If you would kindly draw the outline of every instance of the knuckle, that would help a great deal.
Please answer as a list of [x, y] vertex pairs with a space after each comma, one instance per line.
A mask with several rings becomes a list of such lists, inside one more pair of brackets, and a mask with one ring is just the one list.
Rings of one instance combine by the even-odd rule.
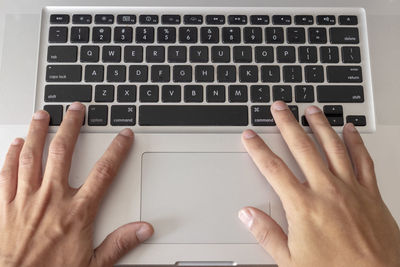
[[62, 138], [58, 138], [54, 140], [53, 140], [50, 145], [49, 148], [49, 157], [56, 158], [61, 158], [65, 156], [68, 153], [69, 149], [67, 143]]
[[337, 155], [346, 155], [347, 153], [347, 151], [344, 145], [341, 141], [337, 140], [335, 140], [330, 144], [328, 148], [329, 152], [334, 154]]
[[27, 147], [21, 152], [20, 156], [19, 163], [21, 166], [28, 166], [33, 165], [34, 162], [36, 157], [35, 153], [32, 148], [28, 147]]
[[108, 179], [114, 176], [115, 174], [115, 169], [114, 164], [111, 160], [107, 159], [102, 159], [97, 162], [95, 169], [96, 176], [102, 179]]
[[117, 235], [115, 239], [114, 240], [115, 253], [119, 256], [122, 256], [128, 249], [129, 251], [130, 246], [130, 242], [125, 237], [121, 235]]
[[313, 145], [312, 145], [310, 140], [307, 139], [309, 138], [305, 138], [302, 140], [300, 140], [291, 145], [293, 150], [297, 151], [299, 153], [312, 153], [314, 149]]
[[280, 172], [280, 171], [284, 165], [283, 161], [280, 158], [276, 157], [271, 157], [263, 162], [263, 167], [269, 171], [267, 172], [274, 174]]
[[266, 247], [269, 245], [271, 238], [271, 229], [265, 228], [267, 229], [262, 229], [258, 234], [257, 232], [256, 238], [260, 244], [261, 244]]

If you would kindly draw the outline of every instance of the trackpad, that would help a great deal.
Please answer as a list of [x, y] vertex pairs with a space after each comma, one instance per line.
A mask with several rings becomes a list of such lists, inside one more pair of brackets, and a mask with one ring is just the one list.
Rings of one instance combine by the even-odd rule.
[[155, 229], [155, 235], [146, 243], [205, 243], [255, 243], [254, 239], [247, 231], [238, 219], [237, 214], [240, 209], [245, 206], [254, 206], [271, 214], [271, 202], [276, 201], [277, 197], [270, 186], [254, 165], [247, 153], [144, 153], [142, 157], [142, 186], [141, 219], [152, 223]]

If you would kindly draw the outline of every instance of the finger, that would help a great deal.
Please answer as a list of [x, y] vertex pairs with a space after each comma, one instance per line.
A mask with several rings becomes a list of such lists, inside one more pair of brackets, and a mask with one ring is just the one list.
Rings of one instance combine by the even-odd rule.
[[90, 203], [93, 203], [95, 210], [102, 198], [115, 177], [133, 142], [133, 132], [129, 129], [124, 129], [117, 135], [101, 158], [99, 159], [90, 173], [88, 178], [84, 185], [79, 190], [76, 197], [82, 197], [91, 199]]
[[283, 201], [296, 197], [300, 194], [302, 186], [298, 180], [283, 161], [274, 153], [270, 149], [258, 135], [253, 130], [246, 130], [242, 135], [242, 141], [250, 156], [260, 171], [268, 181]]
[[376, 179], [374, 168], [374, 164], [372, 159], [360, 135], [356, 129], [353, 124], [350, 123], [345, 125], [343, 133], [344, 140], [352, 161], [357, 179], [361, 185], [365, 186], [368, 189], [373, 193], [379, 194], [379, 191]]
[[10, 202], [14, 199], [16, 192], [17, 188], [18, 170], [19, 159], [22, 148], [24, 141], [22, 138], [16, 138], [12, 143], [7, 153], [4, 163], [3, 167], [0, 173], [0, 200], [4, 200], [6, 204]]
[[85, 106], [77, 102], [70, 105], [66, 114], [54, 138], [50, 144], [48, 152], [48, 157], [44, 175], [44, 182], [49, 183], [56, 182], [64, 185], [68, 185], [68, 179], [74, 147], [78, 138], [85, 112]]
[[277, 101], [272, 105], [271, 110], [274, 120], [290, 150], [306, 177], [311, 187], [313, 187], [323, 182], [329, 171], [315, 145], [308, 135], [307, 135], [285, 103], [281, 101]]
[[18, 192], [25, 193], [35, 192], [39, 187], [41, 183], [42, 159], [45, 142], [47, 134], [50, 117], [46, 111], [40, 110], [34, 114], [31, 122], [27, 136], [20, 155], [18, 174]]
[[290, 258], [291, 258], [290, 253], [288, 246], [288, 240], [287, 236], [279, 225], [269, 216], [260, 210], [255, 208], [249, 207], [243, 209], [239, 211], [239, 218], [242, 222], [252, 234], [259, 243], [274, 259], [279, 266], [289, 266]]
[[128, 224], [119, 228], [106, 237], [99, 247], [95, 249], [93, 258], [94, 260], [94, 266], [98, 267], [103, 266], [112, 266], [124, 255], [138, 245], [146, 240], [151, 237], [154, 231], [151, 225], [147, 223], [141, 222], [134, 223]]
[[348, 183], [354, 183], [354, 173], [348, 153], [346, 148], [343, 142], [338, 135], [333, 129], [322, 111], [318, 107], [314, 106], [311, 106], [306, 109], [306, 114], [307, 120], [312, 130], [324, 152], [328, 163], [328, 167], [331, 172], [337, 177]]

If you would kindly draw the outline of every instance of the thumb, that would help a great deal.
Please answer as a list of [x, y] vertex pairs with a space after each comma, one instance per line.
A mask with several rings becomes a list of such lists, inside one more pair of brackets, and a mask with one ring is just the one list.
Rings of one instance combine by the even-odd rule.
[[290, 252], [288, 246], [287, 240], [288, 240], [287, 236], [279, 225], [268, 215], [262, 211], [258, 209], [251, 207], [247, 207], [240, 210], [238, 214], [239, 218], [252, 234], [258, 242], [274, 259], [279, 266], [288, 266], [288, 262], [290, 261]]
[[120, 227], [106, 237], [105, 239], [94, 251], [93, 261], [95, 262], [95, 266], [98, 267], [112, 266], [123, 256], [128, 252], [138, 245], [146, 240], [151, 237], [154, 231], [152, 226], [150, 224], [143, 222], [135, 222]]

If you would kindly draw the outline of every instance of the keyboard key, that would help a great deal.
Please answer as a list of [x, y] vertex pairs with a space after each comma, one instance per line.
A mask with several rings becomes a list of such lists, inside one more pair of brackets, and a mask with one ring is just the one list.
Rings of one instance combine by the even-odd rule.
[[49, 82], [80, 82], [82, 78], [82, 66], [78, 65], [48, 65], [46, 69], [46, 81]]
[[203, 23], [203, 16], [201, 15], [185, 15], [184, 18], [184, 24], [193, 25], [198, 25]]
[[362, 70], [360, 66], [329, 66], [326, 68], [327, 74], [327, 79], [329, 83], [361, 83], [363, 80], [362, 74]]
[[171, 78], [170, 77], [170, 66], [168, 65], [152, 65], [151, 68], [151, 78], [152, 82], [169, 82]]
[[310, 103], [315, 101], [314, 98], [314, 90], [313, 86], [306, 86], [299, 85], [295, 86], [295, 101], [299, 103]]
[[309, 124], [305, 116], [303, 114], [302, 119], [302, 124], [303, 126], [307, 126], [308, 128]]
[[308, 83], [320, 83], [324, 82], [324, 70], [322, 66], [305, 66], [305, 81]]
[[206, 23], [210, 25], [220, 25], [225, 24], [225, 16], [223, 15], [207, 15], [206, 18]]
[[180, 102], [181, 100], [181, 86], [177, 85], [164, 85], [162, 88], [162, 102], [168, 102], [166, 103], [176, 102]]
[[305, 32], [304, 28], [294, 27], [289, 27], [291, 28], [287, 28], [287, 39], [288, 43], [295, 44], [301, 44], [305, 43]]
[[108, 123], [108, 106], [106, 105], [90, 105], [88, 109], [88, 125], [91, 126], [106, 126]]
[[61, 124], [63, 117], [63, 106], [61, 105], [46, 105], [42, 108], [49, 113], [50, 117], [49, 126], [58, 126]]
[[117, 101], [125, 103], [126, 102], [136, 102], [136, 93], [137, 89], [136, 85], [119, 85], [117, 91]]
[[342, 62], [345, 63], [360, 63], [361, 61], [360, 47], [342, 47]]
[[53, 24], [68, 24], [70, 20], [70, 19], [69, 15], [65, 14], [54, 14], [56, 15], [51, 15], [50, 18], [50, 23]]
[[88, 43], [89, 41], [89, 27], [72, 27], [71, 30], [71, 42], [74, 43]]
[[136, 15], [118, 15], [117, 18], [117, 23], [120, 24], [135, 24], [136, 22]]
[[224, 27], [222, 30], [222, 42], [225, 43], [240, 43], [241, 41], [241, 31], [239, 27]]
[[299, 114], [298, 107], [294, 105], [288, 105], [289, 110], [291, 111], [293, 115], [296, 119], [298, 122], [299, 120]]
[[262, 82], [270, 82], [275, 83], [280, 82], [280, 67], [278, 66], [262, 66], [261, 69], [261, 78]]
[[206, 98], [207, 102], [211, 103], [212, 102], [224, 102], [226, 101], [225, 90], [225, 86], [221, 85], [210, 85], [206, 87]]
[[194, 46], [190, 47], [190, 62], [195, 63], [206, 63], [209, 61], [208, 48], [207, 46]]
[[323, 109], [325, 116], [334, 116], [343, 115], [343, 106], [339, 105], [325, 105], [323, 108]]
[[146, 49], [146, 62], [151, 63], [161, 63], [165, 61], [165, 47], [161, 46], [147, 46]]
[[161, 19], [163, 25], [164, 24], [179, 24], [181, 23], [181, 19], [180, 15], [163, 15]]
[[90, 102], [92, 99], [92, 86], [88, 85], [45, 85], [45, 96], [44, 98], [45, 102], [73, 102], [77, 101], [82, 102]]
[[236, 82], [236, 67], [233, 65], [219, 65], [217, 68], [217, 76], [218, 82], [223, 83], [231, 83]]
[[320, 59], [321, 63], [338, 63], [339, 61], [339, 52], [338, 47], [320, 47]]
[[320, 15], [318, 16], [317, 17], [317, 24], [320, 25], [334, 25], [336, 24], [336, 20], [335, 16], [331, 15]]
[[77, 53], [78, 49], [77, 46], [49, 46], [48, 48], [47, 57], [47, 61], [50, 62], [76, 62], [77, 60]]
[[181, 82], [183, 83], [192, 82], [192, 67], [187, 65], [175, 65], [173, 68], [173, 81], [176, 82]]
[[156, 85], [142, 85], [140, 88], [140, 102], [158, 102], [159, 100], [159, 87]]
[[114, 16], [112, 15], [108, 15], [105, 14], [101, 15], [95, 15], [95, 24], [113, 24], [114, 22]]
[[327, 115], [328, 122], [329, 122], [331, 126], [343, 126], [344, 124], [343, 116], [336, 117], [328, 116]]
[[236, 63], [248, 63], [252, 62], [252, 47], [248, 46], [235, 46], [233, 49], [233, 61]]
[[229, 15], [228, 18], [228, 23], [232, 25], [243, 25], [247, 24], [247, 16], [245, 15]]
[[308, 28], [309, 43], [314, 44], [323, 44], [327, 43], [327, 36], [326, 29], [324, 28]]
[[248, 126], [248, 110], [247, 106], [238, 106], [232, 105], [220, 106], [206, 105], [208, 106], [194, 105], [189, 106], [179, 105], [172, 106], [172, 105], [144, 105], [139, 107], [139, 125], [144, 126]]
[[258, 27], [245, 27], [244, 30], [244, 42], [247, 43], [262, 43], [262, 28]]
[[355, 127], [356, 126], [366, 126], [367, 122], [366, 124], [366, 117], [362, 115], [357, 115], [359, 116], [347, 116], [346, 118], [346, 122], [349, 123], [353, 123]]
[[268, 27], [265, 29], [266, 35], [266, 42], [269, 43], [283, 43], [284, 41], [284, 33], [283, 28], [279, 27]]
[[269, 16], [267, 15], [251, 15], [250, 18], [251, 24], [256, 25], [268, 25], [269, 23]]
[[259, 46], [255, 47], [255, 62], [260, 63], [270, 63], [274, 62], [274, 51], [272, 46]]
[[176, 41], [176, 28], [172, 27], [159, 27], [157, 31], [158, 31], [158, 43], [175, 43]]
[[214, 66], [198, 65], [195, 68], [195, 81], [199, 83], [203, 83], [214, 82]]
[[230, 85], [228, 89], [229, 91], [229, 102], [235, 103], [239, 102], [243, 103], [248, 101], [248, 97], [247, 86], [245, 85]]
[[119, 46], [105, 46], [103, 47], [102, 56], [102, 61], [107, 63], [110, 62], [114, 62], [116, 63], [121, 61], [121, 47]]
[[199, 103], [203, 102], [203, 86], [199, 85], [186, 85], [184, 88], [184, 101], [186, 102], [195, 103]]
[[187, 60], [187, 48], [184, 46], [169, 46], [168, 49], [168, 62], [173, 63], [185, 63]]
[[124, 56], [124, 60], [126, 63], [139, 62], [143, 62], [143, 47], [141, 46], [125, 46]]
[[292, 90], [291, 86], [283, 85], [277, 85], [273, 86], [273, 100], [276, 101], [280, 100], [286, 102], [292, 102]]
[[202, 27], [201, 30], [201, 42], [204, 43], [218, 43], [219, 41], [219, 28], [215, 27]]
[[83, 46], [81, 47], [81, 51], [80, 58], [81, 62], [98, 62], [99, 60], [99, 47], [97, 46]]
[[92, 22], [92, 16], [90, 15], [83, 14], [79, 14], [77, 15], [73, 15], [72, 20], [73, 24], [91, 24]]
[[97, 85], [95, 88], [95, 102], [113, 102], [114, 100], [114, 86], [112, 85]]
[[277, 49], [277, 62], [280, 63], [293, 63], [296, 61], [295, 48], [296, 47], [288, 46], [278, 46]]
[[129, 70], [129, 81], [132, 82], [147, 82], [148, 80], [148, 66], [144, 65], [130, 65]]
[[295, 24], [298, 25], [310, 25], [314, 24], [314, 19], [312, 15], [296, 15], [295, 18]]
[[251, 83], [258, 82], [258, 68], [257, 66], [247, 65], [241, 65], [243, 66], [239, 66], [239, 81], [242, 83]]
[[136, 30], [136, 42], [139, 43], [153, 43], [154, 41], [154, 28], [150, 27], [137, 27]]
[[94, 27], [93, 30], [92, 37], [92, 41], [95, 43], [107, 43], [111, 42], [111, 28], [109, 27]]
[[125, 82], [126, 80], [126, 67], [123, 65], [108, 65], [107, 70], [107, 82], [112, 82], [116, 83], [121, 82]]
[[298, 48], [299, 58], [299, 62], [302, 63], [316, 63], [318, 59], [317, 56], [317, 48], [313, 46], [302, 46]]
[[287, 15], [274, 15], [272, 18], [273, 24], [278, 25], [290, 25], [291, 23], [291, 16]]
[[102, 65], [86, 65], [85, 68], [85, 82], [103, 82], [104, 80], [104, 66]]
[[182, 43], [196, 43], [198, 40], [198, 29], [195, 27], [183, 27], [179, 28], [179, 42]]
[[50, 27], [49, 34], [49, 42], [52, 43], [65, 43], [67, 42], [68, 34], [68, 28], [66, 27]]
[[212, 62], [217, 63], [226, 63], [230, 62], [230, 47], [226, 46], [213, 46], [211, 49], [211, 58]]
[[256, 103], [266, 103], [270, 101], [270, 90], [269, 86], [265, 85], [253, 85], [250, 87], [251, 95], [251, 102]]
[[343, 15], [341, 16], [339, 16], [339, 24], [342, 25], [356, 25], [358, 24], [358, 20], [357, 16], [353, 16]]
[[271, 107], [270, 105], [266, 106], [252, 106], [251, 109], [251, 117], [252, 121], [251, 122], [253, 126], [274, 126], [276, 125], [271, 112]]
[[131, 126], [135, 125], [136, 121], [136, 107], [132, 105], [115, 105], [111, 106], [111, 118], [110, 122], [112, 126]]
[[350, 102], [359, 103], [364, 102], [363, 86], [348, 86], [344, 85], [342, 86], [317, 86], [317, 93], [318, 101], [322, 103], [352, 103]]
[[283, 79], [285, 83], [298, 83], [302, 82], [302, 67], [300, 66], [283, 66]]
[[332, 44], [358, 44], [359, 42], [359, 33], [358, 28], [340, 27], [342, 28], [330, 28], [329, 33], [330, 31], [330, 40]]
[[132, 41], [133, 35], [133, 31], [131, 27], [115, 27], [114, 32], [114, 42], [117, 43], [131, 43]]
[[139, 19], [140, 24], [158, 24], [159, 20], [159, 19], [158, 15], [141, 15], [140, 14]]

